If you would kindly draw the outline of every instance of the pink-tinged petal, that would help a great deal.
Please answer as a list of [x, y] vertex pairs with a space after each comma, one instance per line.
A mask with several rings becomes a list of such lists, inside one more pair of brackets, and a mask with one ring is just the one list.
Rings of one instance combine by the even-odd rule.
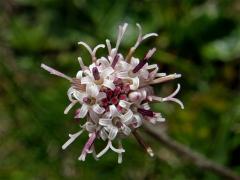
[[99, 68], [100, 71], [104, 71], [105, 68], [110, 66], [110, 64], [107, 58], [103, 57], [101, 57], [101, 58], [97, 60], [97, 64]]
[[116, 66], [115, 69], [118, 70], [122, 70], [127, 71], [131, 69], [131, 67], [128, 63], [124, 61], [120, 61]]
[[123, 72], [116, 73], [118, 74], [116, 75], [118, 78], [125, 79], [129, 77], [129, 75], [127, 71], [123, 71]]
[[139, 76], [144, 80], [147, 81], [149, 78], [149, 73], [146, 69], [145, 70], [143, 66], [143, 70], [142, 68], [139, 72]]
[[94, 104], [92, 107], [93, 111], [97, 113], [97, 114], [101, 114], [106, 110], [98, 105], [100, 104]]
[[142, 94], [140, 92], [136, 91], [129, 93], [128, 97], [131, 102], [136, 102], [142, 99]]
[[87, 84], [86, 87], [86, 91], [89, 96], [93, 97], [97, 97], [98, 93], [99, 93], [99, 89], [97, 85], [93, 83], [89, 83], [91, 84]]
[[110, 126], [108, 138], [111, 140], [115, 139], [115, 137], [116, 137], [118, 132], [118, 128], [114, 126]]
[[91, 122], [86, 122], [84, 126], [87, 131], [90, 132], [95, 132], [97, 126], [95, 126], [97, 125]]
[[107, 126], [112, 125], [112, 119], [101, 118], [100, 120], [99, 118], [99, 124], [103, 126]]
[[99, 118], [98, 114], [93, 111], [94, 110], [89, 109], [89, 113], [91, 120], [95, 122], [96, 123], [97, 123]]
[[99, 134], [103, 141], [104, 140], [105, 141], [108, 137], [108, 135], [105, 129], [103, 128], [101, 129]]
[[80, 72], [79, 70], [76, 76], [76, 78], [81, 79], [83, 74], [83, 71], [80, 70]]
[[134, 118], [132, 122], [133, 127], [136, 128], [140, 127], [142, 124], [142, 117], [140, 115], [136, 114], [134, 114]]
[[79, 113], [74, 117], [77, 118], [84, 118], [88, 112], [88, 107], [89, 109], [88, 105], [84, 104], [83, 104], [80, 110], [79, 109]]
[[84, 77], [82, 77], [81, 80], [81, 84], [88, 84], [92, 82], [92, 79], [88, 76]]
[[132, 57], [131, 60], [131, 65], [134, 67], [138, 65], [140, 60], [137, 58]]
[[125, 114], [121, 116], [122, 122], [127, 122], [133, 118], [133, 112], [129, 109]]
[[86, 93], [83, 93], [75, 90], [73, 94], [74, 98], [81, 102], [83, 101], [83, 98], [87, 96]]
[[79, 160], [80, 160], [84, 161], [87, 153], [90, 149], [90, 148], [92, 145], [96, 137], [96, 133], [95, 132], [91, 134], [83, 149], [81, 154], [79, 158]]
[[115, 89], [115, 85], [114, 85], [113, 81], [106, 79], [104, 79], [103, 85], [106, 87], [112, 89], [110, 90], [114, 90]]
[[108, 77], [110, 75], [114, 72], [114, 69], [112, 67], [108, 67], [104, 69], [101, 73], [101, 77], [104, 78]]
[[133, 90], [137, 90], [139, 86], [139, 78], [137, 77], [135, 77], [130, 80], [132, 80], [132, 84], [130, 85], [130, 89]]
[[106, 98], [107, 96], [105, 92], [99, 92], [99, 93], [96, 98], [98, 101]]
[[130, 107], [132, 103], [129, 102], [124, 100], [120, 100], [119, 102], [119, 106], [120, 106], [127, 109], [130, 108]]
[[120, 115], [120, 114], [117, 109], [115, 105], [110, 105], [109, 108], [110, 114], [112, 117], [116, 117]]

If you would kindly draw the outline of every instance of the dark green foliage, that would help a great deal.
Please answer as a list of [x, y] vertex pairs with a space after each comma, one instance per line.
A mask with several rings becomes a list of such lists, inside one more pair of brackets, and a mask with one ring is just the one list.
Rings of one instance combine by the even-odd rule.
[[[159, 158], [150, 158], [139, 147], [136, 141], [131, 137], [124, 141], [126, 151], [122, 165], [117, 165], [117, 155], [110, 152], [99, 161], [95, 161], [90, 155], [84, 163], [77, 160], [87, 136], [83, 135], [79, 140], [63, 152], [60, 147], [68, 138], [68, 133], [76, 132], [79, 128], [79, 124], [73, 118], [73, 111], [67, 116], [63, 114], [63, 110], [69, 104], [66, 94], [69, 84], [64, 80], [50, 75], [39, 67], [42, 62], [47, 64], [73, 77], [79, 68], [77, 57], [81, 55], [86, 63], [89, 63], [89, 56], [83, 48], [78, 47], [77, 42], [81, 40], [86, 42], [92, 46], [102, 43], [108, 38], [115, 43], [118, 25], [127, 21], [130, 25], [120, 49], [126, 54], [130, 45], [134, 43], [137, 36], [136, 22], [141, 24], [145, 33], [150, 32], [159, 32], [159, 37], [150, 40], [141, 45], [136, 53], [136, 57], [142, 57], [146, 50], [156, 46], [158, 50], [151, 61], [159, 64], [162, 72], [173, 73], [177, 72], [183, 75], [182, 79], [170, 83], [162, 84], [155, 89], [157, 94], [162, 96], [167, 95], [176, 87], [177, 81], [183, 86], [178, 96], [185, 104], [185, 109], [181, 110], [178, 105], [169, 103], [154, 105], [155, 111], [160, 111], [167, 120], [168, 133], [177, 140], [204, 154], [211, 159], [227, 166], [240, 173], [240, 62], [240, 2], [236, 0], [204, 1], [172, 1], [166, 0], [152, 1], [146, 0], [142, 1], [72, 0], [4, 0], [0, 5], [0, 156], [0, 179], [127, 179], [174, 179], [178, 180], [191, 179], [221, 179], [215, 175], [197, 168], [173, 154], [152, 139], [144, 138], [152, 145], [155, 152]], [[99, 55], [105, 54], [107, 50], [100, 50]]]

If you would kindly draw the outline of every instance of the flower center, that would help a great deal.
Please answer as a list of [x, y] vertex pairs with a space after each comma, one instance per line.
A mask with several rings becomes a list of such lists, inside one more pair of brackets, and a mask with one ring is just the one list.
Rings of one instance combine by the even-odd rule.
[[120, 105], [119, 107], [119, 101], [122, 100], [128, 100], [128, 95], [130, 91], [130, 88], [129, 83], [126, 83], [121, 80], [123, 79], [117, 78], [114, 80], [115, 88], [116, 89], [112, 90], [110, 89], [105, 87], [101, 88], [101, 90], [99, 91], [106, 93], [107, 97], [101, 100], [101, 105], [107, 110], [105, 111], [109, 111], [109, 107], [110, 105], [114, 105], [116, 106], [118, 111], [121, 112], [123, 111], [123, 109]]
[[96, 103], [96, 99], [93, 97], [85, 97], [83, 98], [83, 102], [84, 102], [89, 105], [94, 105]]

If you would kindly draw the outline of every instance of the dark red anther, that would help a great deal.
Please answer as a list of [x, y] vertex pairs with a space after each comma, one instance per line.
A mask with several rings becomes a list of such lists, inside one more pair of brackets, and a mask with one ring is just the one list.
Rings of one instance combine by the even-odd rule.
[[116, 124], [117, 127], [120, 128], [124, 125], [119, 121], [117, 121]]
[[108, 105], [105, 109], [105, 112], [108, 112], [109, 111], [109, 107]]
[[119, 55], [118, 53], [114, 58], [111, 65], [112, 68], [116, 68], [115, 67], [118, 61], [120, 56]]
[[156, 48], [152, 48], [154, 49], [150, 49], [145, 56], [143, 60], [141, 60], [137, 66], [132, 70], [133, 73], [137, 73], [147, 62], [149, 59], [153, 54], [156, 50]]
[[107, 100], [109, 99], [106, 98], [102, 99], [101, 103], [102, 101], [102, 106], [107, 106], [109, 101]]
[[99, 72], [97, 68], [98, 67], [93, 67], [92, 72], [95, 80], [99, 80], [100, 78]]
[[146, 116], [153, 117], [154, 115], [153, 111], [140, 108], [138, 108], [138, 112], [142, 114], [144, 116]]
[[114, 90], [114, 96], [117, 96], [121, 93], [121, 89], [118, 85]]
[[126, 100], [127, 98], [128, 97], [124, 94], [121, 94], [119, 97], [120, 100]]
[[123, 108], [122, 107], [118, 105], [117, 108], [118, 111], [121, 112], [122, 112]]
[[111, 99], [113, 95], [113, 91], [111, 90], [107, 90], [106, 95], [107, 93], [107, 98], [110, 99]]
[[137, 66], [132, 70], [133, 73], [137, 73], [147, 62], [148, 59], [145, 59], [141, 60]]
[[111, 103], [115, 105], [119, 103], [117, 102], [119, 102], [117, 97], [113, 97], [111, 100]]

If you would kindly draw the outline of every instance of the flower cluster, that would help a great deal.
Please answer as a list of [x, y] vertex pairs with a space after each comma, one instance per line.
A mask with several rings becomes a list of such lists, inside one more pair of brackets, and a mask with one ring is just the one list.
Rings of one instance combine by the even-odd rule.
[[[173, 101], [177, 103], [183, 108], [183, 103], [174, 96], [180, 91], [180, 85], [178, 84], [177, 89], [170, 95], [166, 97], [159, 97], [154, 95], [154, 91], [151, 85], [161, 83], [181, 77], [180, 73], [167, 75], [164, 73], [159, 73], [157, 64], [150, 65], [148, 62], [155, 52], [156, 48], [151, 48], [141, 60], [133, 56], [136, 49], [144, 40], [150, 37], [159, 36], [155, 33], [150, 33], [142, 36], [142, 27], [137, 23], [139, 34], [135, 45], [131, 47], [126, 57], [119, 53], [118, 49], [121, 41], [127, 28], [127, 22], [123, 26], [119, 26], [119, 30], [116, 44], [114, 48], [107, 38], [106, 43], [108, 51], [108, 56], [97, 58], [96, 53], [99, 48], [105, 48], [105, 44], [101, 44], [92, 49], [84, 41], [77, 44], [84, 46], [90, 53], [92, 60], [92, 65], [85, 66], [81, 57], [78, 58], [81, 69], [77, 73], [76, 77], [72, 78], [42, 63], [41, 67], [51, 73], [64, 78], [70, 81], [71, 85], [67, 93], [68, 97], [71, 102], [69, 106], [65, 109], [64, 113], [67, 114], [74, 105], [79, 103], [82, 106], [76, 110], [75, 118], [85, 118], [86, 120], [84, 124], [80, 126], [81, 130], [74, 134], [69, 134], [69, 140], [62, 146], [62, 150], [66, 148], [78, 137], [85, 131], [89, 134], [89, 138], [82, 150], [79, 160], [84, 161], [87, 154], [93, 154], [94, 158], [98, 159], [110, 149], [118, 154], [118, 163], [122, 163], [122, 155], [125, 151], [122, 146], [121, 140], [132, 133], [149, 154], [153, 156], [151, 148], [145, 144], [137, 132], [136, 129], [142, 125], [143, 121], [152, 123], [161, 122], [165, 120], [160, 113], [151, 111], [149, 103], [158, 102]], [[108, 142], [106, 147], [98, 153], [96, 153], [94, 143], [98, 138]], [[115, 139], [118, 143], [118, 147], [114, 147], [113, 142]]]

